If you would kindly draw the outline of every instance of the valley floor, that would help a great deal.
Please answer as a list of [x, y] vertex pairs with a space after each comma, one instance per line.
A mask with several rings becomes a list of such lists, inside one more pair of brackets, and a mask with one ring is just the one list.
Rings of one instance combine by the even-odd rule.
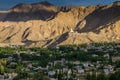
[[102, 80], [100, 79], [109, 80], [119, 80], [120, 74], [120, 43], [92, 43], [92, 44], [72, 45], [66, 45], [48, 49], [44, 48], [31, 48], [15, 47], [11, 47], [13, 48], [8, 47], [0, 48], [0, 80]]

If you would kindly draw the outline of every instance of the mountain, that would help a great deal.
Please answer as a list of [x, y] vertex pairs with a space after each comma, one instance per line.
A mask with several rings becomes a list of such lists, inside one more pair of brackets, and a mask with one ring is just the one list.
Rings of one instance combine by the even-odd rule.
[[20, 45], [23, 45], [29, 47], [53, 47], [61, 45], [74, 44], [92, 43], [97, 42], [120, 42], [120, 36], [119, 32], [120, 28], [120, 3], [119, 1], [112, 3], [108, 5], [85, 6], [61, 6], [59, 7], [52, 4], [48, 2], [44, 1], [44, 2], [35, 3], [31, 4], [26, 4], [22, 3], [18, 4], [7, 11], [0, 11], [0, 46]]

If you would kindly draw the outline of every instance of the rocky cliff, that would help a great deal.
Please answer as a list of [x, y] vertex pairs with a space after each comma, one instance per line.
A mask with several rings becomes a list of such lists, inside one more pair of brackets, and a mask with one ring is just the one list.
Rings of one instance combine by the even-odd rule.
[[119, 35], [120, 27], [120, 2], [115, 2], [108, 5], [87, 6], [68, 6], [58, 7], [53, 5], [53, 4], [46, 2], [39, 2], [41, 3], [25, 4], [21, 3], [11, 8], [10, 10], [6, 11], [0, 11], [0, 46], [20, 45], [22, 45], [30, 47], [50, 47], [62, 45], [71, 44], [78, 44], [96, 42], [120, 42], [120, 33]]

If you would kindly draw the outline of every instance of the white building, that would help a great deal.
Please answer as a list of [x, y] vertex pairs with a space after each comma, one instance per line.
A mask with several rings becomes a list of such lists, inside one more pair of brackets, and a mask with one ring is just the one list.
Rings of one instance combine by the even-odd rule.
[[59, 79], [51, 78], [49, 79], [52, 80], [57, 80]]
[[84, 69], [79, 69], [76, 71], [80, 74], [85, 72]]
[[4, 80], [4, 75], [0, 75], [0, 80]]
[[104, 57], [109, 58], [110, 57], [109, 54], [105, 54]]
[[89, 68], [89, 63], [83, 63], [83, 67], [87, 68], [88, 66]]
[[94, 54], [93, 53], [92, 57], [98, 57], [98, 55]]
[[109, 70], [110, 69], [105, 69], [103, 70], [106, 75], [108, 75], [110, 73]]
[[57, 73], [55, 71], [48, 71], [48, 76], [53, 76]]

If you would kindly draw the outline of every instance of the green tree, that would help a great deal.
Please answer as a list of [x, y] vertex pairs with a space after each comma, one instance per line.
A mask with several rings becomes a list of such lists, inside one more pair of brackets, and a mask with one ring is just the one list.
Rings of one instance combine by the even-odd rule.
[[33, 80], [50, 80], [48, 78], [44, 77], [44, 75], [42, 71], [35, 73], [33, 77]]
[[97, 76], [94, 72], [91, 76], [89, 73], [86, 77], [86, 80], [97, 80]]
[[111, 77], [110, 75], [109, 80], [120, 80], [120, 71], [118, 71], [113, 74], [111, 74]]
[[0, 74], [4, 74], [5, 69], [3, 65], [0, 65]]
[[97, 80], [108, 80], [106, 76], [105, 75], [101, 73], [101, 75], [100, 73], [97, 77]]
[[23, 67], [23, 65], [19, 63], [18, 64], [16, 67], [16, 72], [19, 72], [17, 73], [21, 72], [21, 71]]
[[17, 80], [24, 79], [25, 80], [30, 77], [28, 73], [26, 72], [21, 72], [12, 80]]

